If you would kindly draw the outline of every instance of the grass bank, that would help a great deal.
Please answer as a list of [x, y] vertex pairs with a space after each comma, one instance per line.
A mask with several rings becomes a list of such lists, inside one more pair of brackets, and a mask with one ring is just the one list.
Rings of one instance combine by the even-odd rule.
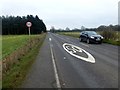
[[33, 47], [35, 48], [33, 48], [24, 56], [19, 60], [19, 62], [13, 65], [12, 65], [11, 69], [4, 74], [3, 73], [2, 87], [5, 88], [15, 88], [19, 87], [22, 83], [22, 80], [23, 82], [27, 74], [30, 69], [31, 66], [35, 60], [40, 48], [40, 47], [42, 44], [45, 38], [46, 34], [39, 35], [40, 39], [41, 38], [40, 42], [38, 42], [38, 44]]
[[[110, 38], [112, 39], [105, 39], [104, 38], [103, 43], [113, 44], [111, 45], [116, 45], [120, 46], [120, 32], [114, 32], [116, 33], [116, 37], [118, 38], [114, 39]], [[79, 38], [80, 34], [80, 32], [58, 32], [58, 34], [63, 35], [71, 36], [77, 38]], [[98, 31], [98, 33], [99, 33], [99, 32]], [[101, 33], [101, 32], [100, 31], [100, 33]]]
[[[4, 58], [9, 55], [16, 50], [20, 48], [28, 42], [29, 38], [29, 36], [27, 35], [3, 35], [2, 38], [2, 58]], [[35, 38], [40, 36], [38, 35], [31, 35], [30, 38], [34, 39]]]
[[114, 45], [116, 45], [120, 46], [120, 41], [116, 41], [111, 39], [104, 39], [103, 42], [106, 43]]

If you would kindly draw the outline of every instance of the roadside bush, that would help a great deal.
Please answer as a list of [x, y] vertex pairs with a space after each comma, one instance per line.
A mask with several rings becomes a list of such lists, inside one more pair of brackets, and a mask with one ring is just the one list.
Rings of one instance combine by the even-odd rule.
[[107, 30], [102, 31], [101, 35], [105, 38], [104, 39], [112, 40], [110, 39], [115, 40], [117, 39], [117, 35], [116, 32], [111, 29]]

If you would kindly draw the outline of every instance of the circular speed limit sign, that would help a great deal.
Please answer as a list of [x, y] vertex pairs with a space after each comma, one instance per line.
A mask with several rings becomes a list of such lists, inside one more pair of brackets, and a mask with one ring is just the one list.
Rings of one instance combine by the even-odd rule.
[[32, 23], [31, 22], [27, 22], [26, 25], [27, 27], [31, 27], [32, 25]]

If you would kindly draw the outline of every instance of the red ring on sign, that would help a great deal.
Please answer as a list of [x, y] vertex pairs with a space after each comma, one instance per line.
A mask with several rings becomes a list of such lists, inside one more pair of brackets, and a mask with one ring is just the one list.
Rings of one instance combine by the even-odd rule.
[[32, 25], [32, 23], [31, 22], [27, 22], [26, 25], [27, 27], [31, 27]]

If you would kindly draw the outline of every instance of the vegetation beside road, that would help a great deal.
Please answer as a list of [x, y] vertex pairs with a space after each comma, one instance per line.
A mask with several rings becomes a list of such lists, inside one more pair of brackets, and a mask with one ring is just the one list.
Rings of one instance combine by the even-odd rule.
[[119, 45], [120, 47], [120, 32], [118, 31], [109, 30], [105, 30], [101, 32], [99, 32], [104, 38], [103, 42], [106, 43], [112, 44], [115, 45]]
[[[104, 38], [103, 42], [106, 43], [112, 44], [115, 45], [119, 45], [120, 47], [120, 32], [116, 31], [101, 31], [96, 33], [99, 33], [104, 36]], [[58, 34], [70, 36], [77, 38], [79, 38], [80, 34], [80, 32], [57, 32]]]
[[70, 36], [74, 37], [79, 38], [80, 34], [80, 32], [58, 32], [58, 34]]
[[5, 59], [3, 58], [9, 55], [16, 50], [22, 47], [23, 46], [28, 43], [29, 39], [33, 39], [41, 37], [41, 35], [31, 35], [30, 37], [27, 35], [3, 35], [2, 38], [2, 58]]
[[[42, 41], [43, 42], [46, 35], [45, 32], [47, 32], [46, 30], [46, 26], [42, 19], [41, 19], [36, 15], [37, 16], [30, 15], [26, 15], [28, 16], [0, 16], [0, 17], [2, 20], [2, 37], [0, 37], [0, 43], [1, 41], [0, 47], [1, 45], [0, 50], [1, 50], [0, 55], [3, 55], [1, 56], [0, 57], [0, 61], [2, 64], [2, 71], [0, 70], [3, 74], [2, 75], [2, 81], [3, 88], [15, 88], [19, 86], [24, 79], [27, 73], [27, 72], [34, 61], [41, 45], [42, 45]], [[29, 34], [28, 28], [26, 25], [27, 22], [31, 22], [32, 24], [30, 31], [31, 35], [29, 37], [28, 32]]]
[[[3, 35], [2, 38], [2, 57], [3, 59], [9, 55], [16, 50], [20, 48], [24, 45], [27, 44], [28, 40], [29, 42], [29, 36], [27, 35]], [[41, 35], [31, 35], [30, 38], [33, 39], [38, 37]]]
[[[33, 35], [32, 38], [36, 38], [34, 37], [40, 38], [39, 42], [32, 48], [31, 49], [27, 54], [22, 57], [21, 58], [18, 63], [12, 65], [12, 67], [7, 72], [3, 74], [3, 81], [2, 79], [3, 83], [2, 81], [3, 88], [16, 88], [20, 86], [18, 85], [21, 85], [26, 76], [26, 75], [29, 70], [31, 66], [35, 60], [40, 48], [40, 47], [42, 44], [45, 38], [46, 34], [43, 34], [39, 35]], [[12, 36], [10, 36], [13, 40], [14, 39], [12, 43], [15, 43], [13, 44], [12, 45], [16, 44], [17, 40], [19, 42], [18, 40], [19, 40], [18, 38], [22, 38], [20, 39], [22, 43], [22, 39], [23, 41], [23, 42], [21, 45], [20, 42], [18, 45], [20, 46], [16, 47], [17, 49], [18, 48], [24, 44], [25, 44], [25, 41], [28, 40], [28, 36], [22, 35], [24, 36], [16, 36], [17, 38], [12, 38]], [[13, 51], [16, 49], [14, 47], [14, 49], [10, 50]], [[7, 36], [6, 35], [6, 39], [8, 37], [9, 40], [9, 36]], [[5, 43], [7, 44], [8, 43], [6, 42], [2, 45], [4, 46]], [[6, 45], [4, 48], [7, 47]], [[9, 45], [7, 46], [11, 47]], [[10, 41], [8, 42], [9, 43], [10, 43]], [[7, 53], [7, 50], [6, 51]]]

